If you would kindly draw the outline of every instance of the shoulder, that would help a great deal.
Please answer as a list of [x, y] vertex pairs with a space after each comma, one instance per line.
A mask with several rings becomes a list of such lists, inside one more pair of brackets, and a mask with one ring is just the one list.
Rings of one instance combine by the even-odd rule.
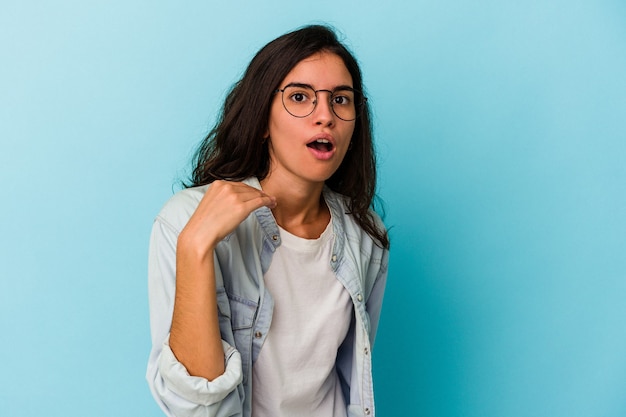
[[[370, 251], [384, 250], [377, 245], [369, 234], [365, 231], [348, 210], [349, 204], [349, 198], [326, 187], [324, 190], [324, 197], [331, 210], [334, 219], [341, 223], [341, 229], [345, 233], [349, 240], [360, 242], [362, 247], [368, 247]], [[381, 231], [385, 231], [386, 228], [380, 216], [374, 210], [370, 209], [368, 213], [376, 227]]]
[[[332, 206], [339, 208], [345, 219], [358, 227], [357, 223], [354, 219], [352, 215], [350, 215], [348, 211], [349, 198], [327, 187], [324, 190], [324, 197], [327, 202]], [[379, 214], [373, 209], [369, 209], [369, 214], [373, 220], [376, 226], [381, 230], [387, 230]]]
[[157, 216], [156, 221], [164, 223], [179, 233], [184, 227], [197, 208], [205, 193], [209, 185], [194, 187], [185, 189], [178, 192], [167, 201]]
[[[202, 186], [192, 187], [181, 190], [171, 197], [165, 204], [157, 216], [155, 221], [163, 224], [167, 226], [177, 233], [181, 231], [187, 223], [195, 211], [211, 184], [207, 184]], [[260, 183], [254, 176], [246, 179], [242, 182], [252, 187], [260, 189]]]

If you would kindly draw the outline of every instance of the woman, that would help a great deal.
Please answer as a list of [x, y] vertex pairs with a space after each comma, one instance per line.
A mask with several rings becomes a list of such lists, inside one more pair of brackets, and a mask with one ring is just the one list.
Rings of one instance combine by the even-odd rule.
[[221, 118], [200, 147], [196, 157], [191, 186], [175, 195], [157, 216], [150, 240], [149, 285], [152, 343], [147, 378], [154, 397], [168, 416], [374, 416], [374, 405], [370, 355], [376, 332], [386, 278], [389, 241], [383, 225], [371, 208], [375, 187], [375, 162], [367, 102], [362, 93], [362, 77], [356, 60], [327, 26], [309, 26], [277, 38], [260, 50], [226, 99]]

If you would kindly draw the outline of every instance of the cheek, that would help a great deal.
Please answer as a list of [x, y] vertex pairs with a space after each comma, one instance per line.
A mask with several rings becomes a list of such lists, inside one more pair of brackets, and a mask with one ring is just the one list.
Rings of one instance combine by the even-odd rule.
[[347, 142], [349, 143], [352, 141], [356, 125], [353, 123], [348, 128], [347, 126], [345, 136], [346, 134]]
[[271, 138], [277, 140], [288, 140], [295, 143], [294, 139], [300, 137], [305, 128], [302, 124], [301, 120], [292, 117], [288, 115], [286, 116], [281, 114], [281, 115], [271, 118], [269, 124], [269, 133]]
[[286, 120], [283, 113], [285, 113], [282, 108], [282, 103], [275, 101], [271, 109], [268, 124], [268, 135], [271, 136], [275, 135], [284, 130], [288, 128], [288, 124], [289, 120]]

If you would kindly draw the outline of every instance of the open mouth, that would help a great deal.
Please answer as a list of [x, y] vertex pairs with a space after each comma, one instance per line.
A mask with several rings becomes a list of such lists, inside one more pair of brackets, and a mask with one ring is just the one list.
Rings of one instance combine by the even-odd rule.
[[314, 149], [321, 152], [329, 152], [333, 150], [333, 144], [329, 141], [325, 139], [316, 139], [316, 140], [309, 143], [306, 146]]

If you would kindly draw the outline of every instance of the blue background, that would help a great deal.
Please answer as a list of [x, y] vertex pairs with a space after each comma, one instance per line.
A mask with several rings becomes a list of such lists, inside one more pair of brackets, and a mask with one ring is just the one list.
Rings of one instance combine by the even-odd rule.
[[286, 2], [70, 1], [3, 0], [0, 4], [0, 237], [0, 373], [0, 415], [5, 416], [160, 416], [143, 378], [149, 347], [146, 277], [147, 245], [152, 219], [186, 175], [192, 150], [211, 125], [225, 93], [261, 45], [302, 24], [326, 21], [340, 28], [361, 62], [375, 118], [380, 165], [380, 195], [385, 202], [393, 247], [389, 283], [374, 357], [378, 410], [381, 416], [568, 416], [626, 417], [626, 2], [614, 0], [380, 2], [350, 1]]

